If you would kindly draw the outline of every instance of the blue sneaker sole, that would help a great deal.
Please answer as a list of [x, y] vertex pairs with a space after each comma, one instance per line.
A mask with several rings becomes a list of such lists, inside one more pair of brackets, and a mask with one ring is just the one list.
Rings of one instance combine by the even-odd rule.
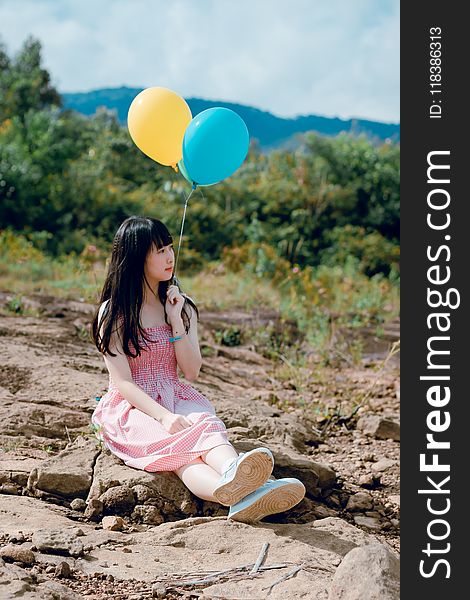
[[273, 488], [269, 491], [251, 501], [246, 502], [247, 506], [235, 511], [229, 512], [228, 519], [248, 523], [253, 523], [271, 514], [287, 511], [298, 503], [304, 498], [306, 490], [305, 487], [300, 480], [297, 480], [284, 483]]
[[231, 480], [223, 484], [214, 490], [213, 495], [216, 500], [222, 505], [229, 506], [235, 504], [266, 482], [270, 476], [274, 467], [274, 461], [271, 453], [264, 451], [257, 451], [242, 457], [237, 467]]

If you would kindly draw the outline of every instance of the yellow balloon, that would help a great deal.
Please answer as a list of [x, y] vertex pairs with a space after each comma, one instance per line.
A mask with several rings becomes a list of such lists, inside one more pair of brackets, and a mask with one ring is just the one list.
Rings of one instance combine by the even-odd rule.
[[170, 89], [159, 87], [152, 87], [144, 90], [135, 97], [130, 106], [128, 113], [128, 127], [131, 137], [140, 150], [154, 160], [164, 165], [176, 167], [178, 161], [182, 159], [182, 145], [185, 131], [192, 118], [190, 108], [184, 99]]

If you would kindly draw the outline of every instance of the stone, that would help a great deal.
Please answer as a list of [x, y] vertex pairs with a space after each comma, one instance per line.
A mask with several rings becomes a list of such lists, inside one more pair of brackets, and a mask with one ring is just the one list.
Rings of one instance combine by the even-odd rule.
[[164, 522], [164, 519], [160, 511], [157, 507], [150, 505], [137, 505], [132, 513], [132, 517], [142, 523], [154, 525], [158, 525]]
[[104, 507], [102, 501], [97, 498], [93, 498], [88, 501], [87, 506], [84, 513], [85, 518], [89, 520], [99, 520], [103, 513]]
[[370, 544], [354, 548], [345, 556], [335, 572], [329, 591], [328, 600], [400, 600], [400, 577], [399, 562], [396, 556], [383, 544], [375, 542]]
[[399, 421], [392, 418], [369, 414], [360, 417], [357, 424], [357, 428], [361, 430], [365, 434], [375, 438], [384, 440], [391, 439], [395, 441], [400, 441], [400, 425]]
[[311, 536], [316, 540], [315, 545], [319, 547], [321, 539], [325, 547], [339, 555], [344, 556], [354, 547], [366, 544], [370, 542], [370, 534], [367, 533], [351, 524], [343, 519], [336, 517], [329, 517], [327, 518], [319, 519], [313, 522]]
[[49, 552], [57, 554], [68, 554], [75, 557], [84, 555], [84, 550], [83, 543], [79, 540], [74, 532], [65, 530], [55, 529], [39, 529], [33, 533], [32, 542], [39, 551], [45, 552]]
[[12, 544], [8, 544], [0, 549], [0, 555], [3, 559], [10, 560], [14, 562], [20, 562], [29, 565], [33, 564], [36, 560], [35, 556], [33, 551], [25, 547], [19, 547]]
[[383, 458], [370, 466], [371, 470], [375, 472], [381, 472], [385, 471], [394, 466], [397, 464], [397, 461], [391, 459]]
[[132, 490], [138, 504], [144, 504], [148, 500], [155, 497], [155, 491], [149, 487], [141, 484], [138, 484], [134, 486], [133, 485]]
[[364, 492], [358, 492], [350, 497], [346, 506], [346, 510], [351, 511], [362, 511], [371, 509], [373, 506], [373, 501], [371, 497], [368, 493]]
[[364, 527], [368, 529], [379, 531], [382, 527], [379, 519], [375, 517], [366, 516], [362, 515], [354, 515], [354, 521], [356, 525]]
[[381, 482], [381, 476], [379, 475], [369, 473], [361, 476], [358, 482], [361, 487], [363, 487], [371, 489], [375, 488], [379, 486]]
[[155, 598], [159, 599], [163, 599], [167, 597], [167, 589], [164, 585], [160, 584], [154, 584], [152, 587], [152, 597]]
[[54, 573], [57, 577], [61, 577], [66, 578], [70, 577], [71, 573], [71, 568], [69, 564], [65, 561], [62, 561], [56, 565]]
[[75, 498], [70, 504], [70, 508], [73, 510], [82, 512], [86, 509], [87, 505], [84, 499], [80, 498]]
[[37, 598], [41, 600], [83, 600], [83, 596], [73, 591], [73, 590], [66, 586], [54, 581], [49, 580], [37, 586]]
[[[298, 478], [306, 486], [306, 496], [313, 499], [322, 496], [323, 492], [333, 487], [336, 482], [336, 473], [332, 467], [328, 464], [314, 461], [301, 455], [290, 449], [273, 442], [269, 447], [273, 454], [275, 459], [275, 464], [272, 476], [278, 479], [285, 477], [291, 477]], [[248, 444], [241, 440], [237, 445], [237, 450], [245, 452], [260, 446], [252, 441]]]
[[69, 498], [86, 497], [92, 484], [93, 472], [93, 465], [100, 450], [94, 438], [79, 436], [57, 455], [45, 460], [41, 466], [33, 469], [28, 478], [27, 487], [30, 493], [41, 497], [41, 492], [46, 492], [53, 495]]
[[[165, 520], [175, 518], [179, 519], [185, 516], [192, 516], [197, 514], [203, 504], [201, 500], [194, 496], [179, 478], [173, 472], [150, 472], [129, 467], [114, 455], [106, 451], [98, 456], [94, 469], [94, 479], [87, 499], [88, 507], [92, 499], [103, 499], [103, 494], [114, 487], [125, 486], [131, 493], [125, 492], [124, 497], [129, 499], [124, 504], [125, 514], [131, 514], [135, 504], [143, 504], [143, 502], [155, 502], [165, 513]], [[109, 504], [103, 507], [103, 513], [120, 514], [116, 503], [112, 508]], [[89, 509], [93, 519], [97, 520], [96, 511]], [[104, 496], [106, 500], [108, 504], [108, 496]], [[111, 497], [117, 492], [111, 492]], [[137, 488], [136, 493], [133, 488]]]
[[120, 531], [125, 527], [125, 523], [122, 517], [116, 516], [105, 516], [102, 520], [102, 525], [103, 529], [113, 531]]
[[125, 485], [120, 485], [109, 488], [98, 498], [103, 504], [104, 512], [120, 513], [125, 514], [130, 514], [134, 508], [135, 502], [134, 496], [132, 490]]

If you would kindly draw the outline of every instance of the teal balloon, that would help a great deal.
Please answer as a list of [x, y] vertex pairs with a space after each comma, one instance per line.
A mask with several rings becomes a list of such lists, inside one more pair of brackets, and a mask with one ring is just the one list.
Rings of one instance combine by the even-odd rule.
[[185, 132], [183, 142], [183, 160], [188, 180], [199, 185], [211, 185], [217, 183], [230, 176], [242, 165], [248, 152], [249, 144], [249, 134], [245, 123], [239, 115], [230, 109], [219, 107], [214, 107], [206, 110], [195, 116], [189, 124]]
[[[177, 163], [178, 165], [179, 170], [185, 179], [194, 186], [198, 186], [197, 185], [190, 177], [188, 173], [183, 159], [182, 159]], [[205, 185], [201, 185], [198, 187], [207, 187], [215, 184], [203, 184]]]
[[178, 164], [178, 168], [181, 173], [186, 180], [192, 184], [193, 182], [190, 178], [187, 172], [183, 159], [182, 159], [176, 164]]

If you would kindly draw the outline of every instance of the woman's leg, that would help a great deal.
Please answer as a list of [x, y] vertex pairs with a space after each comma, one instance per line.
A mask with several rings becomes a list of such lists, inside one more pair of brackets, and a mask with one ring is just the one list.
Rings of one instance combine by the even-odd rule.
[[223, 469], [223, 464], [229, 460], [233, 460], [239, 456], [239, 454], [233, 446], [229, 443], [217, 446], [211, 449], [204, 454], [201, 455], [202, 460], [213, 469], [222, 475]]
[[213, 495], [213, 490], [215, 489], [220, 478], [220, 474], [210, 466], [203, 461], [200, 456], [189, 463], [182, 466], [174, 471], [192, 493], [202, 499], [217, 502]]

